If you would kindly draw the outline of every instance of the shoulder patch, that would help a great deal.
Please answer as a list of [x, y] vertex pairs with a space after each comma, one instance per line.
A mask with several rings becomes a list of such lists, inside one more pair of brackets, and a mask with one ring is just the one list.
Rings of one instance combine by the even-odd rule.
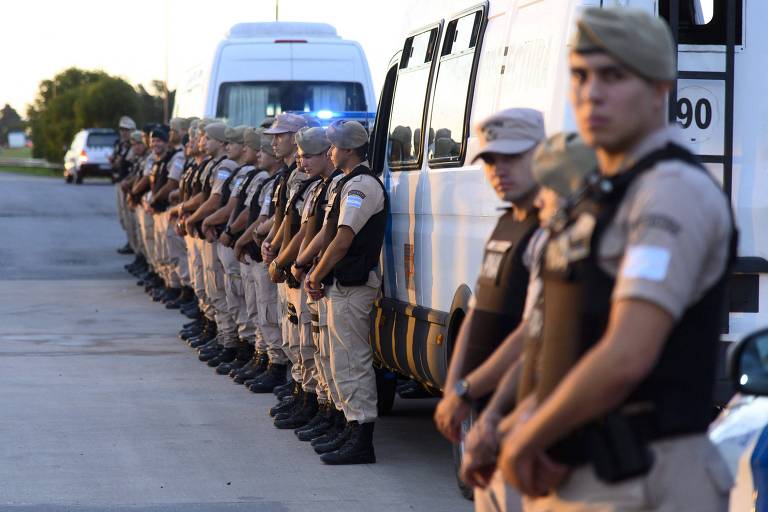
[[347, 208], [356, 208], [358, 209], [362, 207], [363, 198], [359, 197], [360, 196], [348, 195], [347, 199], [345, 204]]
[[220, 180], [225, 180], [229, 177], [231, 173], [230, 170], [226, 169], [220, 169], [217, 174], [217, 178]]
[[365, 199], [366, 195], [361, 191], [357, 190], [351, 190], [348, 192], [348, 196], [356, 196], [360, 198], [361, 199]]

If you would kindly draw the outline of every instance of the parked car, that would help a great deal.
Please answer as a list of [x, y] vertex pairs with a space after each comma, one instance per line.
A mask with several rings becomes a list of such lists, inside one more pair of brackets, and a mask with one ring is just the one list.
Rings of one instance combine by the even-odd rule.
[[735, 483], [730, 495], [730, 512], [768, 511], [768, 397], [768, 347], [768, 329], [763, 329], [752, 334], [732, 346], [728, 356], [728, 372], [737, 393], [717, 419], [710, 427], [709, 436], [727, 462]]
[[119, 136], [114, 129], [90, 128], [82, 130], [76, 134], [64, 158], [64, 178], [67, 183], [81, 184], [85, 176], [101, 176], [112, 177], [111, 165], [109, 159], [113, 151], [113, 147]]

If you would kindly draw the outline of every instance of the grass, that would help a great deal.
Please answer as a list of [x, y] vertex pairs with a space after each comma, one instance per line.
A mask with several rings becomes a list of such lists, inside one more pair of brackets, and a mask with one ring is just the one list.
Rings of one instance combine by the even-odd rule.
[[0, 149], [0, 157], [11, 158], [32, 158], [31, 148], [24, 147], [22, 148], [12, 148]]
[[53, 169], [29, 167], [0, 166], [0, 172], [32, 176], [42, 177], [59, 178], [63, 179], [63, 173], [61, 169]]

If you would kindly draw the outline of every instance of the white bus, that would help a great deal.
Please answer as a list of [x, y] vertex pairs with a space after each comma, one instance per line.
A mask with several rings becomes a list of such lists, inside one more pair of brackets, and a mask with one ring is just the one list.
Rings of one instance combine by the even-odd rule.
[[201, 64], [188, 70], [176, 91], [174, 115], [189, 117], [200, 116], [224, 119], [231, 124], [257, 126], [267, 117], [284, 112], [310, 112], [327, 121], [340, 117], [348, 119], [372, 120], [376, 100], [366, 57], [358, 42], [341, 39], [333, 27], [324, 23], [266, 22], [235, 24], [218, 46], [211, 63]]

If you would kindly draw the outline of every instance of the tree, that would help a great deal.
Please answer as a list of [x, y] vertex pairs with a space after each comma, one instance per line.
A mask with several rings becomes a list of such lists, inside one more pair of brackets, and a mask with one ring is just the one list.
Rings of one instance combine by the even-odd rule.
[[83, 128], [100, 127], [116, 127], [120, 117], [124, 115], [132, 116], [139, 126], [147, 122], [157, 122], [162, 120], [162, 99], [150, 94], [141, 86], [137, 89], [123, 79], [111, 76], [101, 71], [89, 71], [76, 68], [69, 68], [50, 79], [41, 81], [35, 101], [26, 111], [34, 144], [33, 155], [54, 162], [60, 162], [75, 133]]
[[8, 133], [15, 131], [22, 131], [24, 128], [24, 124], [21, 118], [15, 109], [8, 104], [5, 105], [0, 112], [0, 145], [4, 145], [7, 144]]

